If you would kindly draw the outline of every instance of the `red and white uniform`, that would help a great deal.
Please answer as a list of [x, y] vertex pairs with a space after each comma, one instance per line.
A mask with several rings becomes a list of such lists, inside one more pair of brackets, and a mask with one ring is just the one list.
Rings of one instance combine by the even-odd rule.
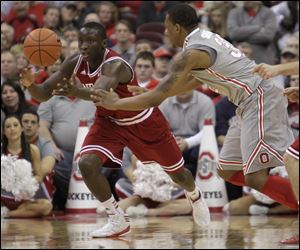
[[[169, 126], [166, 120], [158, 108], [152, 108], [140, 111], [124, 111], [118, 110], [112, 111], [101, 107], [97, 107], [95, 121], [84, 141], [81, 151], [81, 155], [86, 154], [96, 154], [102, 161], [104, 167], [110, 167], [114, 168], [122, 166], [122, 161], [123, 149], [125, 146], [129, 147], [139, 160], [145, 163], [150, 162], [156, 162], [162, 166], [166, 172], [171, 173], [182, 171], [184, 162], [180, 149], [178, 147], [173, 135], [171, 134]], [[119, 84], [114, 91], [122, 98], [129, 97], [133, 95], [127, 90], [127, 84], [139, 86], [131, 66], [116, 53], [112, 50], [106, 49], [103, 61], [99, 67], [95, 71], [91, 73], [87, 62], [80, 55], [76, 66], [74, 72], [81, 83], [83, 87], [93, 87], [97, 79], [101, 77], [101, 68], [104, 63], [114, 60], [122, 60], [129, 66], [132, 72], [132, 80], [126, 84]]]
[[[33, 198], [34, 200], [39, 199], [48, 199], [51, 203], [54, 194], [55, 188], [53, 185], [53, 180], [54, 172], [52, 172], [46, 176], [43, 181], [43, 182], [40, 183], [39, 188], [36, 192]], [[25, 202], [25, 200], [20, 201], [16, 201], [14, 196], [12, 192], [9, 192], [3, 189], [1, 189], [1, 203], [8, 208], [8, 209], [13, 210], [17, 209], [21, 204]], [[12, 155], [8, 150], [6, 153], [5, 151], [5, 155], [11, 154]], [[16, 156], [20, 157], [21, 153]]]
[[299, 135], [295, 140], [293, 144], [288, 148], [286, 152], [290, 155], [298, 160], [299, 160]]

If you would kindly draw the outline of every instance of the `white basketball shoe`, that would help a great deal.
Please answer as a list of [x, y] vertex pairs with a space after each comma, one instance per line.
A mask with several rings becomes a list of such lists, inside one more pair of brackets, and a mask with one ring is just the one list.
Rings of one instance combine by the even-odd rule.
[[115, 214], [113, 215], [109, 215], [108, 222], [107, 224], [106, 224], [101, 228], [92, 232], [90, 235], [95, 238], [102, 238], [119, 237], [124, 235], [130, 232], [130, 225], [128, 215], [119, 214]]
[[193, 218], [196, 224], [200, 226], [207, 226], [210, 222], [210, 214], [209, 209], [203, 197], [202, 193], [198, 188], [199, 194], [199, 196], [196, 200], [192, 200], [188, 195], [186, 191], [185, 190], [185, 194], [191, 205], [193, 210], [192, 214], [193, 216]]

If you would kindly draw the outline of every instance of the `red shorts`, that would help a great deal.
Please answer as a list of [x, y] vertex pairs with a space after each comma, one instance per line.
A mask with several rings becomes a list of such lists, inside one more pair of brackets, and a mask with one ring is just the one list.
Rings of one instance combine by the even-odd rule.
[[183, 170], [184, 161], [181, 152], [169, 127], [168, 123], [157, 107], [153, 109], [150, 109], [152, 113], [148, 114], [146, 119], [142, 121], [141, 116], [138, 117], [137, 122], [130, 122], [130, 125], [118, 125], [116, 122], [109, 118], [97, 117], [94, 123], [84, 141], [80, 154], [96, 154], [102, 161], [104, 167], [114, 168], [118, 168], [122, 166], [123, 147], [128, 147], [139, 160], [144, 163], [156, 162], [162, 166], [167, 173], [172, 173], [179, 172]]
[[299, 160], [299, 136], [298, 136], [293, 143], [286, 151], [287, 153], [298, 160]]

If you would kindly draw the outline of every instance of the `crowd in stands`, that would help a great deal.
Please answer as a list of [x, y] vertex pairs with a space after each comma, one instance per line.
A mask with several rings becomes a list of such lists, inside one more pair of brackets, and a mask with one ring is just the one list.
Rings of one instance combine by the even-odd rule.
[[[25, 38], [33, 29], [44, 27], [55, 31], [60, 38], [62, 45], [61, 56], [54, 65], [42, 69], [31, 65], [36, 73], [35, 84], [41, 84], [52, 74], [59, 69], [60, 64], [68, 57], [79, 52], [78, 45], [78, 32], [82, 25], [88, 22], [98, 22], [105, 27], [108, 39], [108, 47], [114, 50], [133, 67], [141, 88], [154, 89], [168, 72], [172, 58], [179, 51], [172, 48], [164, 31], [164, 20], [167, 10], [181, 2], [175, 1], [1, 1], [1, 137], [5, 137], [5, 117], [18, 116], [28, 143], [37, 145], [41, 155], [41, 164], [44, 181], [52, 183], [54, 187], [48, 199], [52, 202], [54, 210], [64, 210], [67, 197], [78, 124], [83, 119], [92, 124], [96, 108], [92, 102], [61, 96], [53, 96], [49, 101], [39, 104], [19, 82], [19, 72], [30, 65], [21, 48]], [[291, 62], [299, 60], [299, 1], [183, 1], [196, 9], [199, 17], [199, 27], [216, 33], [236, 46], [248, 57], [258, 63], [274, 64]], [[224, 97], [208, 89], [205, 84], [196, 90], [167, 100], [159, 107], [168, 120], [187, 165], [195, 177], [197, 169], [197, 161], [204, 119], [211, 118], [214, 122], [218, 144], [221, 149], [230, 123], [235, 119], [235, 106]], [[299, 131], [299, 105], [292, 102], [288, 107], [290, 121], [295, 137]], [[113, 189], [119, 179], [128, 175], [127, 170], [102, 170], [108, 178]], [[277, 76], [276, 81], [284, 87], [299, 86], [299, 75], [286, 76]], [[242, 197], [242, 189], [227, 183], [228, 196], [230, 200]], [[36, 214], [42, 217], [49, 209], [49, 204], [44, 199], [40, 206], [44, 206]], [[2, 147], [1, 154], [7, 154]]]

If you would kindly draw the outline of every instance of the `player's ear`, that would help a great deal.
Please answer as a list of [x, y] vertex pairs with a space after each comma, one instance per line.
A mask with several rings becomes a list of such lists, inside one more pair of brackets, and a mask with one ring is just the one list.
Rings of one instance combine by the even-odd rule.
[[102, 43], [102, 47], [105, 48], [107, 47], [107, 39], [104, 39]]

